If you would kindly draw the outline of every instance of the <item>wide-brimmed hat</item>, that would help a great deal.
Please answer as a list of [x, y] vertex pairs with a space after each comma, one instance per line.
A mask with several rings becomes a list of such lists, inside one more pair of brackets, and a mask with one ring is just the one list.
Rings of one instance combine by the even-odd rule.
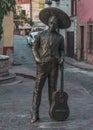
[[60, 9], [53, 7], [49, 7], [42, 9], [39, 14], [39, 18], [44, 24], [48, 25], [48, 21], [51, 16], [56, 16], [58, 20], [58, 27], [61, 28], [65, 29], [66, 28], [70, 27], [71, 23], [69, 16], [63, 11]]

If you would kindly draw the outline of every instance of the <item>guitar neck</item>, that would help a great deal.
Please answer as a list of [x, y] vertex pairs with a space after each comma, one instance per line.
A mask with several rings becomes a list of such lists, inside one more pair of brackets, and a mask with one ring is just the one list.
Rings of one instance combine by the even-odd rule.
[[64, 64], [63, 62], [60, 66], [60, 74], [61, 86], [60, 84], [61, 88], [60, 86], [61, 96], [63, 96], [64, 88]]

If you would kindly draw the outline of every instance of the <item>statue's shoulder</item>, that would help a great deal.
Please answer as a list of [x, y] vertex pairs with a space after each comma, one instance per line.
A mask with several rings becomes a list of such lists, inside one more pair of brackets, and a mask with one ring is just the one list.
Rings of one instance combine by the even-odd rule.
[[57, 31], [58, 36], [63, 39], [64, 39], [63, 35], [58, 32]]
[[39, 34], [40, 35], [44, 34], [48, 31], [44, 30], [42, 31], [40, 31]]
[[63, 43], [64, 41], [64, 36], [58, 32], [58, 36], [60, 41]]

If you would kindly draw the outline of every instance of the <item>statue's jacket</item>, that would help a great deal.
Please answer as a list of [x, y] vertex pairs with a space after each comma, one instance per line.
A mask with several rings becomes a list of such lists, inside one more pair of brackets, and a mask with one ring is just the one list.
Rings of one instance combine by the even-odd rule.
[[32, 48], [32, 50], [35, 60], [39, 58], [41, 62], [42, 62], [46, 63], [51, 61], [55, 59], [57, 59], [61, 57], [63, 52], [64, 52], [64, 39], [62, 35], [57, 32], [51, 32], [48, 30], [44, 30], [46, 31], [42, 31], [41, 34], [40, 32], [36, 39], [34, 44]]

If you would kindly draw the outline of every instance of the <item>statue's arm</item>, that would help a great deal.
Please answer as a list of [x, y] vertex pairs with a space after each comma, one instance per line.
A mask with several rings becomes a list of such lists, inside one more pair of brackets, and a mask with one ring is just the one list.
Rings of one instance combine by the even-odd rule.
[[65, 53], [64, 52], [64, 37], [62, 36], [60, 40], [59, 53], [59, 58], [60, 56], [59, 60], [59, 64], [61, 64], [64, 60]]
[[39, 34], [35, 40], [35, 42], [32, 47], [32, 51], [34, 58], [37, 64], [38, 63], [40, 62], [40, 60], [39, 50], [40, 46], [40, 36]]
[[59, 53], [59, 54], [61, 58], [64, 57], [64, 37], [62, 36], [60, 40]]

